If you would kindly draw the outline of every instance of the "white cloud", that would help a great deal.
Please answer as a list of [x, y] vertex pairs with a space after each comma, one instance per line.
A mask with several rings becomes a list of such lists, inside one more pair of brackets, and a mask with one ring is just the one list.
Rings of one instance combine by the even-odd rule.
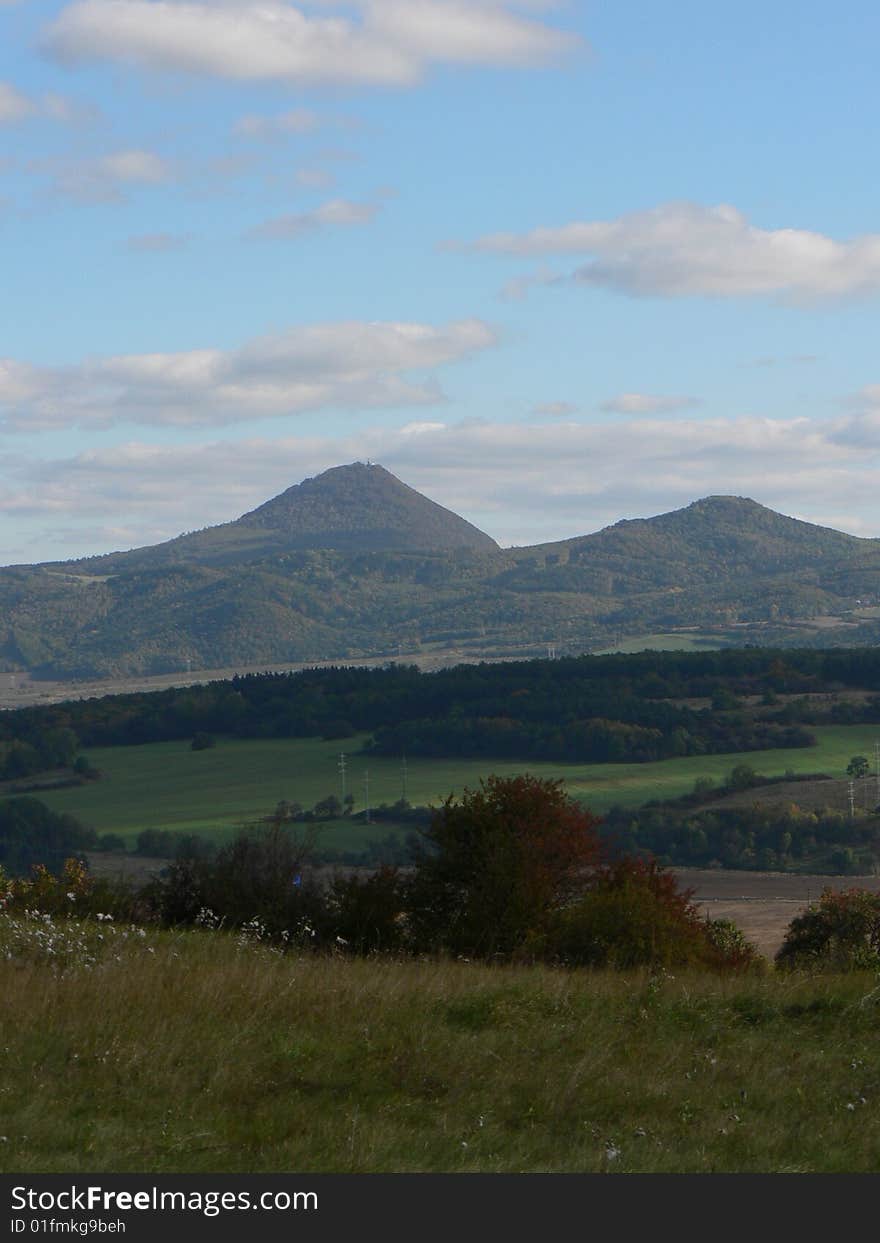
[[78, 0], [65, 8], [45, 33], [45, 47], [57, 58], [66, 62], [121, 61], [146, 67], [246, 80], [277, 80], [298, 84], [346, 83], [368, 85], [408, 85], [417, 81], [432, 63], [503, 65], [529, 65], [546, 63], [581, 45], [575, 35], [520, 15], [516, 10], [531, 7], [511, 0], [341, 0], [316, 6], [333, 12], [311, 16], [303, 10], [316, 7], [314, 0], [296, 5], [285, 0], [237, 0], [209, 3], [180, 0]]
[[573, 414], [577, 412], [578, 408], [575, 404], [565, 401], [547, 401], [549, 402], [538, 403], [532, 407], [532, 414], [538, 417], [545, 418], [562, 418]]
[[388, 44], [402, 47], [421, 62], [528, 64], [540, 63], [558, 56], [573, 40], [554, 29], [525, 20], [511, 12], [516, 6], [499, 2], [489, 3], [471, 0], [370, 0], [366, 5], [368, 29], [378, 33]]
[[379, 203], [358, 203], [342, 199], [328, 201], [309, 212], [287, 215], [263, 222], [250, 231], [249, 237], [265, 240], [292, 239], [307, 233], [328, 227], [350, 226], [368, 223], [379, 211]]
[[[565, 278], [543, 266], [540, 270], [520, 275], [507, 281], [500, 291], [500, 296], [504, 301], [513, 302], [525, 300], [532, 288], [539, 286], [553, 285], [561, 282]], [[440, 250], [450, 249], [454, 250], [460, 248], [452, 244], [442, 244]]]
[[110, 202], [123, 200], [127, 187], [159, 185], [173, 179], [174, 169], [170, 163], [154, 152], [132, 149], [117, 151], [94, 159], [56, 161], [37, 167], [39, 172], [44, 168], [52, 174], [54, 191], [59, 195], [87, 202]]
[[534, 425], [471, 424], [435, 429], [417, 439], [377, 435], [370, 445], [346, 444], [347, 456], [367, 453], [410, 483], [466, 516], [501, 542], [523, 544], [584, 534], [625, 517], [649, 516], [683, 506], [700, 497], [715, 494], [747, 495], [784, 513], [827, 525], [832, 515], [849, 514], [851, 531], [880, 535], [880, 503], [875, 486], [880, 459], [880, 414], [868, 424], [862, 421], [858, 441], [845, 421], [777, 420], [748, 417], [733, 419], [624, 418], [612, 424], [544, 420]]
[[101, 158], [98, 162], [101, 171], [108, 177], [118, 181], [154, 184], [167, 180], [169, 174], [169, 168], [165, 161], [154, 153], [141, 150], [128, 150], [111, 154]]
[[326, 169], [316, 168], [301, 168], [295, 175], [295, 179], [298, 184], [310, 189], [326, 189], [335, 184], [336, 180], [335, 176]]
[[423, 435], [446, 430], [447, 424], [435, 421], [419, 421], [409, 423], [400, 428], [400, 435], [406, 437]]
[[86, 120], [94, 115], [94, 110], [64, 96], [51, 92], [36, 96], [26, 95], [11, 83], [0, 81], [0, 125], [17, 123], [28, 119], [39, 118], [64, 123], [74, 123]]
[[[504, 544], [525, 544], [585, 534], [625, 517], [643, 517], [665, 512], [711, 494], [747, 495], [786, 514], [868, 535], [880, 534], [880, 499], [875, 488], [880, 452], [880, 417], [774, 420], [747, 417], [719, 420], [622, 419], [609, 425], [565, 422], [525, 424], [411, 422], [397, 429], [367, 428], [342, 438], [319, 436], [231, 440], [173, 447], [134, 443], [89, 450], [65, 459], [34, 464], [20, 457], [8, 465], [0, 489], [0, 511], [21, 519], [101, 523], [142, 532], [129, 541], [133, 546], [234, 517], [305, 477], [346, 461], [372, 459], [387, 467], [407, 483], [469, 519]], [[119, 543], [78, 542], [70, 536], [63, 555], [107, 550]], [[23, 547], [11, 560], [63, 554], [52, 551], [30, 555]]]
[[587, 255], [588, 262], [574, 270], [570, 279], [585, 285], [612, 288], [631, 295], [743, 297], [761, 295], [797, 302], [880, 293], [880, 234], [868, 234], [841, 242], [820, 233], [791, 228], [764, 229], [752, 224], [734, 207], [727, 205], [708, 207], [681, 201], [603, 221], [581, 221], [558, 227], [539, 227], [525, 233], [497, 233], [479, 238], [469, 249], [526, 257], [554, 255]]
[[872, 384], [864, 387], [858, 392], [846, 398], [842, 404], [846, 407], [852, 409], [854, 413], [839, 420], [836, 426], [834, 437], [835, 443], [859, 449], [880, 450], [880, 384]]
[[27, 117], [33, 112], [34, 106], [29, 99], [10, 83], [0, 81], [0, 124], [14, 123]]
[[621, 394], [602, 403], [599, 408], [604, 412], [632, 415], [642, 415], [666, 413], [692, 408], [700, 404], [699, 398], [687, 396], [663, 396], [632, 392]]
[[316, 113], [308, 109], [301, 108], [270, 116], [249, 114], [239, 119], [233, 127], [233, 134], [238, 137], [253, 139], [264, 139], [292, 134], [303, 134], [313, 132], [319, 125], [320, 119]]
[[189, 426], [211, 426], [294, 414], [326, 408], [364, 408], [433, 403], [444, 399], [434, 379], [407, 379], [408, 372], [429, 371], [495, 344], [494, 332], [480, 320], [464, 320], [440, 327], [417, 323], [334, 323], [299, 327], [256, 339], [233, 350], [203, 349], [177, 353], [120, 356], [89, 360], [73, 367], [36, 367], [13, 360], [0, 360], [0, 426], [16, 433], [74, 426], [101, 427], [123, 423]]

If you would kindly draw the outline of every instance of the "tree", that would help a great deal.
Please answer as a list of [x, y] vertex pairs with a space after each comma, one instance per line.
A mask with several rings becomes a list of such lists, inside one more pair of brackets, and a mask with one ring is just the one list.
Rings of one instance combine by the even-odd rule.
[[343, 813], [343, 805], [335, 794], [331, 794], [315, 803], [312, 810], [313, 814], [316, 819], [335, 819], [341, 817]]
[[729, 688], [725, 687], [721, 687], [716, 690], [712, 696], [711, 702], [713, 710], [718, 711], [731, 711], [741, 708], [740, 702]]
[[732, 790], [740, 791], [751, 788], [756, 782], [757, 775], [754, 769], [748, 764], [742, 763], [734, 767], [727, 779], [727, 785]]
[[867, 758], [859, 755], [851, 758], [847, 767], [846, 772], [848, 776], [854, 779], [860, 779], [868, 776], [870, 770]]
[[347, 948], [350, 952], [363, 954], [395, 951], [402, 947], [405, 935], [404, 885], [400, 873], [392, 866], [383, 866], [367, 877], [337, 875], [330, 883], [327, 905], [337, 946]]
[[775, 959], [780, 967], [818, 969], [834, 971], [861, 970], [877, 971], [880, 966], [880, 895], [863, 890], [851, 889], [836, 893], [826, 888], [818, 901], [812, 904], [789, 925], [784, 942]]
[[77, 737], [73, 730], [67, 727], [46, 730], [38, 740], [38, 748], [41, 753], [43, 765], [47, 768], [56, 767], [65, 767], [73, 764], [79, 745]]
[[466, 789], [458, 801], [451, 794], [435, 813], [416, 864], [408, 895], [412, 933], [417, 948], [474, 956], [508, 956], [543, 927], [551, 911], [572, 896], [601, 857], [596, 817], [565, 794], [562, 782], [525, 775], [509, 778], [490, 776], [475, 790]]
[[536, 947], [545, 958], [568, 965], [630, 969], [640, 967], [702, 965], [731, 969], [748, 967], [757, 961], [757, 953], [735, 926], [726, 921], [707, 921], [691, 900], [693, 891], [679, 889], [675, 875], [652, 861], [623, 857], [595, 871], [582, 897], [552, 914], [546, 935]]
[[93, 767], [87, 756], [83, 755], [79, 755], [76, 759], [73, 765], [73, 771], [75, 775], [83, 780], [94, 781], [100, 779], [101, 774], [99, 770]]
[[201, 908], [208, 908], [230, 926], [239, 926], [256, 918], [271, 936], [294, 928], [301, 916], [319, 906], [317, 892], [303, 875], [306, 864], [314, 849], [315, 835], [313, 829], [300, 832], [276, 815], [252, 824], [243, 825], [232, 839], [219, 850], [214, 858], [189, 856], [177, 858], [152, 887], [152, 898], [162, 919], [169, 923], [191, 923]]

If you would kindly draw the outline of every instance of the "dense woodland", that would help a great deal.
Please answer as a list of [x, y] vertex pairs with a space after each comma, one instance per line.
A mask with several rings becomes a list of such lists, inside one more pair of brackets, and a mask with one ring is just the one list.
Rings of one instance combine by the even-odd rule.
[[[633, 655], [468, 665], [426, 674], [411, 666], [320, 669], [297, 674], [256, 675], [160, 692], [113, 696], [8, 712], [0, 716], [0, 756], [25, 746], [38, 750], [63, 730], [72, 730], [81, 746], [123, 745], [189, 738], [201, 732], [244, 738], [373, 735], [369, 746], [379, 754], [583, 761], [647, 761], [677, 756], [811, 745], [811, 724], [880, 722], [880, 652], [871, 649], [791, 650], [743, 649], [700, 653], [645, 652]], [[861, 699], [846, 698], [851, 688], [867, 692]]]

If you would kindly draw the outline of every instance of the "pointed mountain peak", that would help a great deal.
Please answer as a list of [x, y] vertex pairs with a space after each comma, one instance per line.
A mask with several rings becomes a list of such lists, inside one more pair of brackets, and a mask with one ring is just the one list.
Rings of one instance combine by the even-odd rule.
[[433, 550], [470, 549], [487, 553], [498, 548], [496, 542], [468, 522], [403, 483], [382, 466], [368, 461], [335, 467], [299, 483], [240, 518], [234, 526], [276, 532], [290, 548], [320, 548], [350, 551]]

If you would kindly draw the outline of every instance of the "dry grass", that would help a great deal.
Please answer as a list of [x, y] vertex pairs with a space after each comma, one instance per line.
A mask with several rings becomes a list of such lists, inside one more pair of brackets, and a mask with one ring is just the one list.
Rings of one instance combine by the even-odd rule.
[[233, 938], [209, 933], [152, 934], [120, 951], [117, 941], [89, 968], [57, 969], [46, 954], [20, 952], [0, 962], [3, 1005], [0, 1021], [0, 1167], [18, 1171], [232, 1172], [876, 1170], [880, 1156], [880, 1038], [873, 978], [744, 978], [627, 976], [465, 964], [330, 959], [238, 947]]

